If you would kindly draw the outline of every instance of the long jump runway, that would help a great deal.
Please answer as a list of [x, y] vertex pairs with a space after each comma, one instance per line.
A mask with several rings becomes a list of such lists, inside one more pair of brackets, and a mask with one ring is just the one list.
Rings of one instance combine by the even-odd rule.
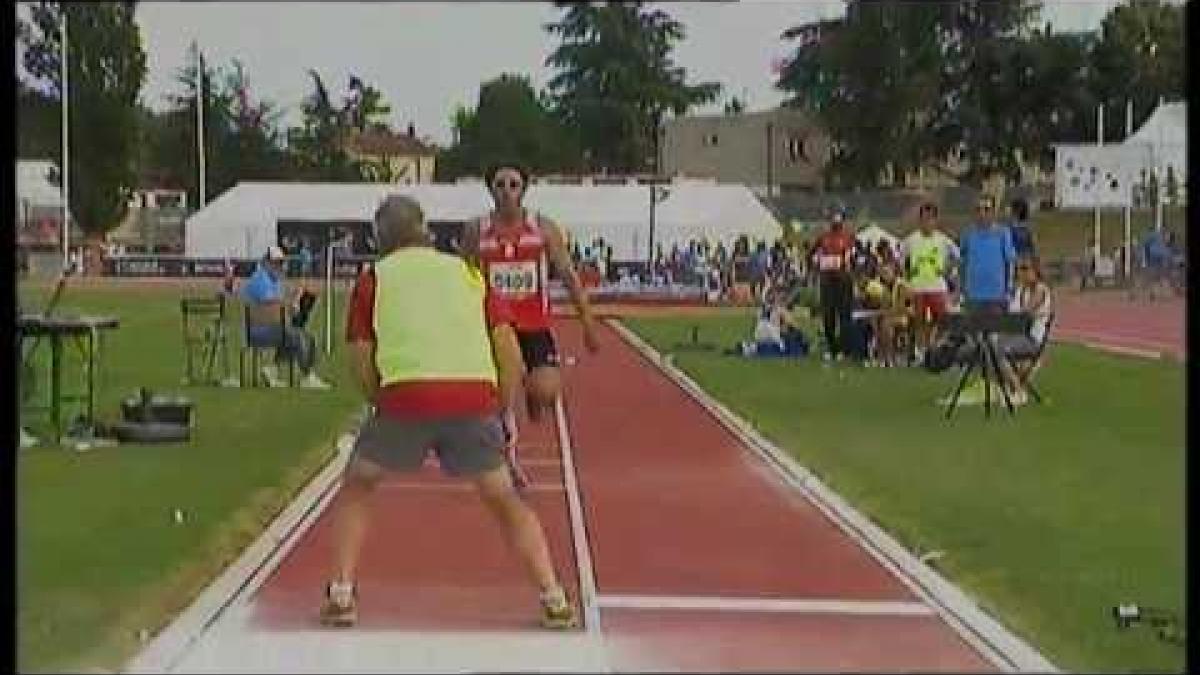
[[388, 478], [373, 504], [373, 526], [362, 558], [359, 625], [352, 629], [322, 629], [315, 619], [333, 554], [331, 507], [316, 515], [261, 583], [246, 585], [175, 654], [136, 661], [130, 670], [188, 672], [525, 672], [999, 671], [1026, 668], [1030, 660], [1010, 659], [969, 626], [948, 615], [943, 605], [797, 489], [729, 427], [610, 328], [601, 329], [602, 352], [586, 355], [574, 323], [559, 325], [560, 349], [573, 365], [563, 366], [566, 396], [554, 419], [522, 432], [523, 456], [534, 481], [530, 499], [542, 518], [556, 562], [584, 620], [581, 629], [558, 634], [537, 628], [535, 594], [470, 487], [429, 470], [417, 476]]

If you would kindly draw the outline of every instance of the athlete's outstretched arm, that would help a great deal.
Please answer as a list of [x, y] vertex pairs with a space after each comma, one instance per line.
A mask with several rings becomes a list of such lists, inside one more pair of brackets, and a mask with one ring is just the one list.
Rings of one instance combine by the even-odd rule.
[[356, 340], [350, 343], [350, 367], [352, 374], [364, 396], [369, 402], [373, 402], [380, 388], [380, 377], [375, 365], [375, 342], [370, 340]]
[[463, 234], [460, 246], [460, 254], [467, 262], [476, 268], [480, 268], [479, 251], [479, 245], [481, 225], [480, 219], [473, 219], [468, 221], [464, 226]]
[[539, 215], [539, 225], [545, 236], [548, 257], [564, 281], [578, 314], [583, 330], [585, 344], [590, 352], [596, 352], [600, 346], [595, 332], [594, 319], [587, 296], [577, 276], [572, 259], [561, 230], [556, 223]]

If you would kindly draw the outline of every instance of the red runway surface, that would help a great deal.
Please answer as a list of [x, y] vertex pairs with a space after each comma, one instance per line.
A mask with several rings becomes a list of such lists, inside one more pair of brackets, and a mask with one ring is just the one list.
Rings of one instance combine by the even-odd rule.
[[1161, 297], [1153, 302], [1145, 299], [1129, 300], [1125, 291], [1096, 291], [1082, 293], [1060, 289], [1055, 298], [1057, 310], [1056, 327], [1051, 330], [1055, 339], [1120, 349], [1159, 353], [1182, 360], [1186, 359], [1186, 308], [1184, 299], [1177, 297]]
[[[552, 635], [537, 628], [535, 593], [470, 487], [432, 472], [388, 478], [373, 505], [374, 525], [361, 561], [359, 626], [350, 630], [320, 629], [315, 618], [333, 554], [331, 516], [336, 498], [246, 604], [244, 625], [213, 631], [200, 656], [177, 667], [220, 672], [252, 658], [256, 669], [433, 671], [537, 669], [523, 660], [557, 648], [564, 658], [549, 670], [740, 672], [755, 671], [994, 671], [998, 669], [868, 552], [778, 476], [710, 414], [605, 326], [600, 355], [585, 354], [574, 322], [560, 323], [559, 340], [565, 358], [565, 430], [571, 452], [564, 454], [553, 417], [522, 431], [524, 455], [537, 487], [531, 497], [547, 531], [556, 561], [587, 622], [580, 630]], [[574, 465], [581, 515], [572, 522], [563, 458]], [[577, 565], [575, 545], [586, 529], [584, 565]], [[472, 661], [468, 652], [488, 647], [490, 651]], [[481, 660], [504, 657], [503, 668]]]

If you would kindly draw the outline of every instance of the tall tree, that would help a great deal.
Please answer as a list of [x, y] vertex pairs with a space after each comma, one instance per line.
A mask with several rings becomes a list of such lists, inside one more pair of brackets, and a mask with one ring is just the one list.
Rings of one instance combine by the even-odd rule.
[[534, 91], [527, 77], [505, 74], [481, 85], [475, 110], [459, 107], [452, 118], [457, 140], [453, 147], [444, 152], [439, 161], [441, 179], [449, 179], [465, 175], [478, 175], [492, 163], [516, 157], [535, 172], [542, 173], [575, 168], [579, 165], [577, 142], [553, 115], [546, 102]]
[[302, 175], [311, 180], [350, 181], [357, 180], [359, 173], [355, 163], [346, 151], [344, 141], [346, 133], [345, 122], [346, 118], [341, 109], [335, 106], [321, 77], [316, 71], [310, 69], [309, 74], [313, 81], [313, 91], [302, 103], [303, 121], [301, 127], [289, 129], [289, 147], [295, 155]]
[[57, 162], [61, 161], [61, 119], [59, 103], [53, 96], [29, 86], [23, 81], [19, 79], [17, 83], [16, 111], [17, 135], [17, 157], [24, 159], [49, 159]]
[[1030, 0], [955, 0], [938, 3], [912, 3], [895, 0], [848, 0], [845, 18], [803, 25], [786, 31], [783, 36], [800, 42], [793, 57], [781, 72], [778, 86], [794, 94], [787, 104], [813, 110], [831, 133], [834, 147], [828, 177], [847, 186], [874, 186], [886, 168], [898, 174], [951, 156], [962, 160], [962, 178], [976, 182], [996, 170], [1013, 170], [1022, 151], [1012, 143], [1019, 127], [1013, 118], [1011, 64], [1017, 39], [1037, 14], [1038, 4]]
[[25, 69], [35, 81], [46, 84], [61, 98], [60, 51], [62, 21], [66, 22], [69, 39], [68, 49], [70, 133], [69, 171], [71, 176], [70, 211], [88, 240], [89, 251], [84, 271], [93, 271], [99, 262], [99, 249], [107, 233], [118, 226], [127, 213], [129, 198], [136, 184], [138, 127], [140, 112], [138, 96], [146, 74], [146, 58], [134, 17], [135, 2], [58, 3], [45, 0], [30, 8], [31, 22], [22, 22], [21, 34]]
[[302, 127], [290, 129], [288, 133], [289, 149], [293, 152], [301, 173], [311, 180], [343, 181], [374, 180], [388, 182], [392, 180], [391, 167], [387, 163], [353, 158], [346, 147], [354, 135], [370, 131], [390, 132], [386, 120], [392, 109], [384, 102], [380, 92], [356, 76], [350, 75], [347, 91], [340, 105], [335, 103], [319, 74], [310, 68], [309, 73], [313, 80], [313, 93], [302, 102], [303, 120]]
[[666, 113], [682, 115], [694, 106], [714, 101], [722, 89], [718, 83], [687, 84], [685, 68], [676, 66], [670, 56], [675, 44], [685, 36], [683, 25], [661, 10], [644, 10], [642, 2], [555, 3], [566, 11], [560, 21], [544, 26], [562, 41], [545, 63], [559, 70], [549, 84], [557, 114], [566, 125], [579, 130], [582, 147], [599, 167], [622, 172], [639, 172], [654, 164], [658, 130]]
[[1130, 0], [1111, 9], [1102, 21], [1099, 40], [1093, 53], [1096, 98], [1105, 105], [1105, 141], [1117, 141], [1125, 136], [1125, 108], [1127, 99], [1134, 101], [1135, 129], [1152, 113], [1160, 98], [1179, 100], [1185, 97], [1184, 58], [1184, 9], [1183, 5], [1154, 0]]

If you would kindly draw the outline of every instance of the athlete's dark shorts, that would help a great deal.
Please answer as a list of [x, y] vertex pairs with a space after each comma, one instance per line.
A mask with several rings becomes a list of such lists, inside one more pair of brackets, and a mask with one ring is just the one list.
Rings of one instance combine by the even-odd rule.
[[516, 331], [517, 337], [525, 364], [528, 371], [541, 367], [559, 367], [560, 359], [552, 332], [548, 329], [528, 331]]

